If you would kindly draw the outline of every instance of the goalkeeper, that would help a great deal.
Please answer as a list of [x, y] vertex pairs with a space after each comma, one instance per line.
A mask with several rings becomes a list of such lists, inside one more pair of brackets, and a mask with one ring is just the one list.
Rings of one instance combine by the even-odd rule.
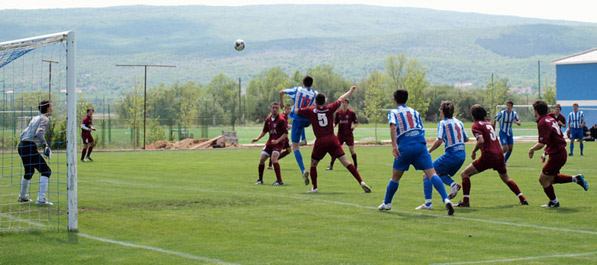
[[27, 190], [35, 169], [41, 174], [39, 185], [39, 192], [36, 204], [54, 205], [46, 197], [46, 193], [51, 172], [51, 170], [44, 159], [37, 150], [37, 145], [42, 145], [44, 149], [43, 155], [50, 160], [52, 152], [45, 139], [45, 133], [50, 129], [50, 122], [49, 117], [52, 112], [52, 106], [49, 100], [43, 100], [37, 105], [41, 115], [33, 117], [24, 131], [20, 134], [20, 142], [18, 146], [18, 152], [22, 160], [25, 171], [21, 184], [21, 190], [20, 194], [17, 198], [19, 202], [30, 202]]

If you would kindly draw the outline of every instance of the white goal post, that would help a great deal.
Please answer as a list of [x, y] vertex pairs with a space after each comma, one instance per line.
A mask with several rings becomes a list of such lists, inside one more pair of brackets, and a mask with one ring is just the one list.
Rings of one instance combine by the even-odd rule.
[[[66, 223], [67, 231], [78, 231], [77, 166], [77, 118], [76, 107], [77, 103], [76, 84], [76, 39], [74, 30], [10, 41], [0, 42], [0, 87], [4, 100], [1, 105], [2, 111], [2, 136], [2, 173], [0, 177], [0, 231], [26, 230], [31, 227], [39, 227], [54, 228], [55, 223], [58, 229]], [[57, 199], [66, 198], [55, 202], [53, 206], [37, 206], [33, 203], [17, 202], [16, 190], [20, 189], [23, 167], [19, 157], [16, 153], [21, 127], [17, 128], [17, 124], [27, 124], [33, 115], [38, 115], [37, 106], [26, 102], [38, 102], [49, 97], [54, 109], [50, 123], [59, 129], [55, 132], [66, 135], [60, 148], [54, 149], [55, 155], [47, 162], [53, 171], [48, 195]], [[53, 82], [59, 83], [57, 91], [52, 89]], [[39, 177], [37, 170], [31, 182]], [[46, 134], [46, 139], [57, 137]], [[49, 66], [49, 79], [45, 69]], [[55, 70], [51, 70], [54, 63]], [[30, 110], [28, 115], [23, 114]]]

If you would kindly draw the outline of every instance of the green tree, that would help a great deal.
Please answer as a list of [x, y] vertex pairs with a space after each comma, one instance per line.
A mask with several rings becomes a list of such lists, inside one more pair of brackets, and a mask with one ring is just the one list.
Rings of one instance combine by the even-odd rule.
[[409, 92], [409, 97], [407, 105], [416, 110], [424, 116], [427, 112], [429, 104], [429, 100], [425, 96], [424, 91], [428, 88], [429, 84], [426, 78], [426, 71], [422, 65], [416, 60], [409, 60], [406, 67], [406, 76], [404, 82], [405, 89]]
[[492, 116], [496, 110], [496, 106], [501, 104], [505, 104], [508, 99], [508, 93], [509, 89], [508, 78], [501, 78], [497, 75], [492, 74], [487, 84], [486, 89], [486, 95], [483, 101], [483, 105], [486, 109], [488, 111], [488, 115]]
[[389, 87], [395, 90], [401, 88], [405, 88], [405, 80], [404, 67], [408, 61], [404, 54], [400, 54], [398, 55], [391, 55], [386, 58], [385, 63], [386, 69], [386, 73], [389, 77], [388, 81], [390, 86]]
[[369, 122], [373, 122], [375, 125], [375, 141], [379, 140], [378, 139], [377, 134], [377, 124], [383, 120], [382, 114], [383, 112], [382, 108], [384, 99], [385, 97], [383, 91], [384, 83], [386, 82], [385, 77], [382, 72], [378, 71], [374, 71], [364, 80], [363, 84], [363, 88], [365, 91], [364, 112]]
[[[272, 102], [279, 102], [279, 91], [292, 86], [291, 81], [281, 68], [276, 67], [259, 73], [257, 76], [250, 80], [246, 90], [246, 98], [247, 118], [254, 122], [261, 123], [268, 114], [269, 112], [269, 107]], [[287, 98], [285, 104], [289, 104], [290, 103]]]
[[131, 129], [132, 142], [135, 147], [137, 147], [139, 143], [139, 129], [142, 124], [143, 116], [143, 99], [142, 84], [137, 84], [132, 87], [130, 91], [123, 96], [116, 104], [116, 110], [120, 117], [127, 120], [127, 122]]

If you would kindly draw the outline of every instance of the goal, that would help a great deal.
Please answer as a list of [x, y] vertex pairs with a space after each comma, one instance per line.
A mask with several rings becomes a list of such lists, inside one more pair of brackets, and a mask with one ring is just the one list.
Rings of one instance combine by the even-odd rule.
[[[64, 32], [4, 42], [0, 42], [0, 157], [0, 231], [43, 230], [41, 229], [78, 231], [76, 136], [77, 132], [76, 109], [76, 69], [75, 64], [76, 52], [75, 31]], [[52, 159], [46, 160], [51, 172], [46, 197], [53, 205], [39, 205], [35, 203], [39, 189], [40, 173], [36, 170], [30, 182], [27, 192], [32, 202], [19, 202], [17, 198], [21, 191], [21, 183], [24, 173], [23, 163], [17, 150], [20, 140], [20, 135], [33, 117], [39, 115], [37, 106], [40, 101], [46, 99], [51, 101], [53, 110], [50, 119], [50, 130], [46, 134], [46, 139], [53, 151]]]

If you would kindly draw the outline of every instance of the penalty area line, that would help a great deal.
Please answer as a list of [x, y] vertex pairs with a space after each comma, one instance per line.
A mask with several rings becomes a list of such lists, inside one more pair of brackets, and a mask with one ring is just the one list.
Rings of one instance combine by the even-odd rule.
[[586, 253], [564, 254], [560, 254], [540, 256], [535, 256], [515, 258], [490, 260], [480, 261], [455, 262], [437, 263], [433, 263], [430, 265], [447, 265], [470, 264], [476, 264], [491, 263], [495, 263], [512, 262], [529, 260], [538, 259], [562, 258], [585, 256], [596, 255], [597, 252], [584, 252]]
[[141, 245], [120, 241], [104, 238], [98, 237], [83, 233], [77, 233], [77, 235], [83, 237], [94, 240], [107, 243], [115, 244], [123, 246], [142, 249], [164, 253], [178, 256], [191, 259], [220, 264], [229, 265], [240, 265], [238, 264], [225, 262], [221, 260], [203, 257], [181, 252], [175, 251], [154, 247]]

